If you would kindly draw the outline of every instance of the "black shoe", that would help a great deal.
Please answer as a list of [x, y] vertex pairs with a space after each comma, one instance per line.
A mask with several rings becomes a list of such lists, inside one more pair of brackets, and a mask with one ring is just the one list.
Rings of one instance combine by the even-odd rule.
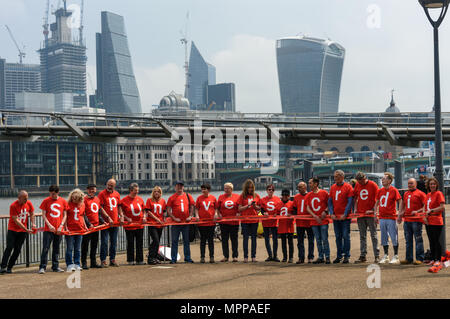
[[291, 257], [288, 261], [288, 263], [293, 263], [293, 259]]
[[12, 273], [12, 269], [8, 268], [6, 271], [7, 274], [11, 274]]
[[360, 256], [359, 259], [354, 261], [355, 264], [362, 263], [366, 263], [367, 261], [366, 257], [364, 256]]
[[97, 269], [102, 268], [99, 264], [95, 263], [91, 263], [90, 268]]
[[316, 259], [314, 262], [313, 260], [313, 264], [320, 264], [324, 263], [324, 260], [321, 258]]
[[287, 258], [283, 258], [281, 262], [287, 262]]
[[273, 259], [270, 255], [265, 261], [265, 262], [269, 262], [274, 260]]
[[343, 264], [348, 264], [349, 262], [349, 258], [345, 257], [343, 260]]
[[337, 264], [341, 262], [341, 258], [336, 258], [333, 262], [333, 264]]
[[176, 264], [176, 261], [170, 261], [170, 264]]
[[326, 258], [326, 262], [324, 263], [328, 264], [331, 264], [331, 262], [330, 258]]
[[[205, 258], [201, 258], [200, 261], [200, 263], [205, 263]], [[188, 262], [187, 260], [186, 263]]]
[[194, 262], [191, 258], [190, 260], [186, 260], [185, 263], [194, 263]]
[[277, 258], [279, 257], [274, 257], [273, 260], [275, 262], [279, 262], [281, 261]]
[[87, 263], [82, 263], [82, 269], [84, 270], [88, 270], [89, 268], [87, 265]]
[[300, 259], [295, 263], [298, 264], [303, 264], [304, 262], [304, 260]]
[[156, 259], [149, 259], [147, 263], [149, 265], [156, 265], [157, 264], [155, 260]]
[[6, 268], [2, 268], [1, 270], [0, 268], [0, 274], [4, 274], [7, 273], [7, 272]]

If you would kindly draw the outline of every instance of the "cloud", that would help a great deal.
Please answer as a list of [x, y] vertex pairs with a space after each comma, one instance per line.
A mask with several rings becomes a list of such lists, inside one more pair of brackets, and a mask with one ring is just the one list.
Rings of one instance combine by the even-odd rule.
[[156, 68], [134, 68], [137, 82], [141, 99], [142, 111], [146, 113], [150, 112], [152, 105], [160, 104], [159, 103], [162, 97], [173, 91], [180, 94], [184, 94], [185, 76], [182, 67], [173, 63], [169, 63]]
[[233, 82], [236, 86], [236, 97], [237, 111], [254, 113], [269, 112], [281, 112], [281, 105], [279, 91], [276, 61], [275, 40], [253, 35], [235, 35], [231, 40], [230, 48], [218, 52], [212, 56], [211, 63], [216, 66], [217, 79], [217, 83]]

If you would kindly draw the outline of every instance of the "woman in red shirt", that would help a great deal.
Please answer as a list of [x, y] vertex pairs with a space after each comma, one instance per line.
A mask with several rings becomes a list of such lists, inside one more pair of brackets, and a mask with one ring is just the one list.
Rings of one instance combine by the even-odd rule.
[[441, 191], [439, 191], [439, 184], [436, 178], [432, 177], [427, 180], [427, 187], [428, 193], [426, 196], [426, 203], [424, 209], [425, 214], [424, 218], [424, 222], [426, 226], [426, 230], [429, 240], [432, 259], [430, 272], [438, 272], [442, 267], [441, 258], [446, 256], [442, 254], [442, 249], [440, 239], [443, 228], [443, 220], [442, 213], [444, 210], [445, 198]]
[[217, 201], [215, 197], [209, 193], [211, 188], [211, 187], [208, 183], [201, 185], [202, 195], [198, 196], [195, 206], [195, 216], [199, 221], [208, 220], [207, 222], [198, 224], [200, 235], [200, 262], [205, 264], [205, 259], [206, 243], [208, 243], [209, 255], [210, 259], [210, 263], [214, 263], [214, 231], [216, 226], [216, 222], [214, 221], [217, 204]]
[[160, 239], [162, 234], [164, 218], [164, 213], [166, 210], [166, 202], [162, 196], [162, 188], [156, 185], [153, 189], [150, 197], [147, 201], [145, 206], [145, 210], [150, 217], [155, 220], [157, 224], [154, 226], [148, 226], [148, 238], [149, 242], [148, 244], [149, 248], [148, 263], [150, 265], [158, 264], [161, 262], [157, 259], [160, 242]]
[[84, 198], [86, 195], [79, 189], [75, 189], [69, 194], [68, 201], [66, 231], [70, 233], [65, 235], [66, 245], [66, 250], [65, 259], [67, 267], [67, 272], [71, 272], [77, 270], [82, 270], [80, 262], [81, 252], [82, 234], [70, 234], [71, 232], [80, 233], [87, 231], [87, 227], [85, 221], [85, 211]]
[[[280, 262], [277, 256], [278, 244], [278, 220], [274, 219], [275, 220], [263, 220], [262, 223], [264, 234], [265, 244], [268, 255], [268, 258], [264, 261], [268, 262], [273, 261]], [[281, 202], [280, 198], [278, 196], [274, 196], [275, 188], [274, 184], [268, 184], [266, 189], [268, 196], [261, 199], [261, 212], [266, 216], [271, 216], [278, 215]], [[272, 235], [273, 249], [273, 253], [270, 244], [270, 235]]]
[[[294, 218], [290, 219], [279, 219], [278, 233], [281, 239], [283, 256], [282, 262], [292, 263], [293, 261], [294, 246], [293, 242], [294, 226]], [[290, 191], [287, 189], [283, 189], [282, 194], [281, 201], [278, 208], [280, 216], [292, 216], [294, 202], [290, 200]], [[288, 256], [286, 241], [289, 247], [289, 254]]]
[[220, 262], [227, 262], [229, 259], [229, 238], [231, 241], [233, 262], [237, 262], [238, 254], [238, 243], [239, 221], [226, 221], [227, 218], [235, 218], [238, 213], [238, 206], [237, 202], [239, 198], [238, 194], [233, 193], [233, 189], [234, 187], [232, 183], [226, 183], [224, 186], [224, 194], [220, 195], [218, 199], [218, 203], [216, 211], [217, 217], [222, 220], [220, 223], [221, 234], [222, 240], [222, 248], [224, 257]]
[[[238, 205], [239, 215], [246, 216], [257, 216], [261, 208], [260, 205], [260, 197], [255, 191], [255, 186], [252, 180], [248, 179], [243, 185], [243, 190], [238, 200]], [[258, 219], [249, 219], [247, 220], [242, 220], [241, 225], [243, 233], [243, 239], [244, 261], [246, 264], [248, 261], [248, 242], [250, 236], [251, 238], [251, 254], [252, 262], [256, 262], [257, 233], [258, 225]]]
[[123, 217], [126, 222], [133, 224], [139, 224], [139, 225], [124, 225], [124, 229], [126, 234], [127, 248], [127, 261], [129, 265], [144, 265], [143, 252], [143, 231], [144, 226], [140, 224], [146, 223], [146, 218], [144, 215], [145, 204], [142, 198], [138, 196], [139, 191], [139, 187], [137, 183], [132, 183], [129, 187], [129, 195], [122, 199], [120, 203], [120, 206], [123, 212]]

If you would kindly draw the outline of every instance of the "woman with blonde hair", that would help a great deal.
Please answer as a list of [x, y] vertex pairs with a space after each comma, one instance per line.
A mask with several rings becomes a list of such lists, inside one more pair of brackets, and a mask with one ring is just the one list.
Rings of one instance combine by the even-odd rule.
[[239, 195], [233, 192], [234, 187], [232, 183], [224, 183], [224, 194], [220, 195], [218, 199], [217, 207], [216, 212], [217, 217], [222, 220], [220, 223], [221, 234], [222, 238], [222, 249], [224, 258], [220, 262], [228, 262], [229, 258], [229, 238], [231, 241], [233, 263], [238, 261], [238, 243], [239, 221], [226, 221], [227, 218], [235, 218], [238, 213], [238, 203]]
[[[79, 233], [87, 231], [87, 228], [91, 226], [85, 215], [84, 197], [87, 196], [79, 189], [75, 189], [69, 194], [68, 201], [66, 231]], [[67, 268], [67, 272], [71, 272], [77, 270], [82, 270], [80, 262], [81, 252], [82, 235], [78, 234], [65, 234], [66, 246], [66, 252], [65, 257]]]
[[[243, 186], [243, 190], [238, 200], [238, 205], [239, 215], [246, 216], [257, 216], [259, 211], [261, 210], [260, 203], [261, 200], [259, 195], [255, 191], [255, 183], [249, 179], [244, 182]], [[248, 261], [248, 240], [251, 236], [251, 254], [252, 262], [256, 262], [257, 233], [258, 225], [259, 223], [257, 219], [250, 219], [246, 220], [242, 220], [241, 225], [243, 232], [243, 239], [244, 261], [246, 264]]]
[[155, 186], [152, 191], [150, 198], [147, 199], [145, 207], [146, 214], [155, 220], [158, 224], [154, 226], [148, 226], [148, 243], [149, 251], [147, 263], [151, 265], [158, 264], [161, 262], [157, 259], [161, 236], [163, 228], [164, 216], [166, 209], [166, 202], [162, 196], [163, 192], [160, 186]]

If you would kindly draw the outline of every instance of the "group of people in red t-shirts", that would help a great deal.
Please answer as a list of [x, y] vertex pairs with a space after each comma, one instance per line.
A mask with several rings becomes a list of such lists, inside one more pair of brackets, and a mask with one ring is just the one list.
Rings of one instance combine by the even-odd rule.
[[[233, 183], [224, 184], [224, 193], [217, 199], [210, 193], [211, 187], [208, 183], [201, 185], [202, 194], [195, 199], [184, 191], [184, 183], [180, 181], [175, 182], [175, 192], [166, 202], [162, 197], [162, 189], [156, 185], [146, 202], [139, 196], [139, 185], [133, 182], [129, 187], [129, 194], [122, 198], [115, 189], [116, 183], [114, 179], [108, 181], [105, 189], [96, 196], [97, 189], [95, 184], [88, 185], [86, 194], [79, 189], [72, 190], [67, 201], [59, 195], [59, 187], [54, 185], [49, 188], [50, 195], [40, 205], [44, 222], [43, 243], [39, 273], [44, 274], [47, 266], [49, 249], [52, 244], [52, 271], [63, 272], [59, 265], [59, 248], [63, 233], [66, 241], [65, 258], [68, 272], [76, 270], [88, 269], [87, 256], [90, 248], [90, 268], [119, 267], [115, 259], [117, 246], [118, 226], [123, 226], [126, 235], [128, 264], [144, 265], [144, 224], [151, 221], [151, 225], [145, 225], [148, 230], [149, 245], [148, 264], [159, 264], [158, 253], [160, 240], [165, 223], [171, 222], [171, 264], [178, 262], [178, 241], [181, 232], [183, 239], [184, 262], [193, 263], [190, 252], [189, 228], [192, 221], [197, 221], [200, 234], [200, 262], [205, 264], [206, 244], [209, 252], [209, 262], [214, 263], [214, 237], [216, 222], [220, 224], [222, 239], [223, 263], [230, 260], [229, 242], [231, 241], [231, 262], [238, 262], [238, 237], [240, 224], [243, 237], [244, 264], [249, 261], [248, 241], [251, 240], [250, 257], [252, 262], [256, 262], [257, 232], [260, 219], [258, 215], [266, 216], [262, 223], [268, 257], [265, 262], [281, 262], [277, 255], [279, 236], [282, 243], [283, 262], [293, 263], [294, 248], [293, 239], [297, 233], [298, 263], [331, 264], [328, 238], [328, 225], [332, 220], [336, 240], [337, 256], [333, 263], [350, 263], [350, 220], [356, 216], [360, 235], [360, 257], [355, 263], [367, 262], [367, 229], [369, 229], [376, 263], [405, 264], [422, 264], [424, 260], [424, 249], [421, 226], [425, 223], [431, 249], [430, 272], [439, 272], [446, 257], [440, 239], [443, 227], [444, 197], [435, 178], [427, 179], [428, 194], [418, 191], [415, 179], [408, 180], [408, 188], [403, 197], [393, 185], [393, 174], [384, 173], [381, 188], [362, 173], [357, 173], [354, 187], [344, 181], [345, 175], [343, 171], [337, 170], [334, 174], [335, 183], [328, 192], [320, 188], [320, 181], [317, 177], [298, 184], [298, 193], [292, 198], [289, 190], [282, 190], [280, 198], [274, 195], [275, 185], [266, 186], [267, 196], [262, 198], [255, 192], [255, 185], [251, 179], [244, 182], [241, 195], [233, 193]], [[34, 209], [25, 190], [21, 191], [16, 202], [11, 205], [6, 248], [2, 259], [0, 273], [10, 273], [17, 259], [26, 236], [33, 233], [36, 227]], [[400, 261], [398, 257], [398, 226], [403, 220], [406, 246], [406, 260]], [[377, 226], [379, 222], [384, 256], [380, 259], [378, 245]], [[394, 256], [389, 262], [389, 237], [394, 249]], [[96, 261], [96, 253], [100, 236], [100, 265]], [[95, 232], [96, 227], [104, 224], [112, 226]], [[318, 258], [314, 261], [314, 240], [317, 246]], [[416, 260], [413, 259], [413, 241], [416, 245]], [[308, 237], [308, 256], [303, 240]], [[109, 254], [109, 266], [106, 260]]]

